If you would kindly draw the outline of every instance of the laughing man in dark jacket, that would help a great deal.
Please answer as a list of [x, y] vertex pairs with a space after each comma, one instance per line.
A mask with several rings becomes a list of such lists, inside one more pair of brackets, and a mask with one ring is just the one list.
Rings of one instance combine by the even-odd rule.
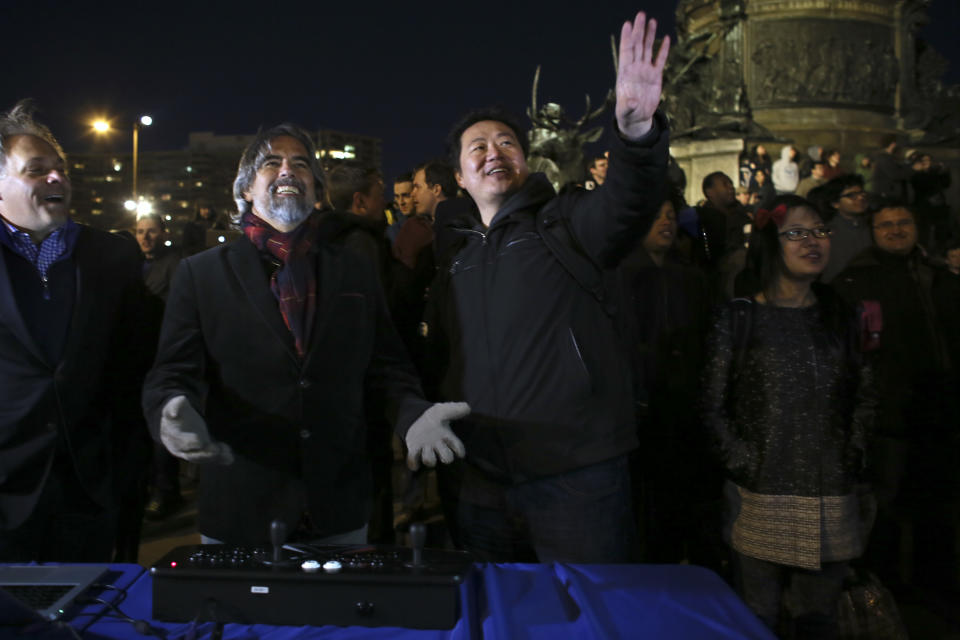
[[559, 197], [543, 174], [530, 174], [525, 161], [526, 143], [518, 128], [500, 111], [473, 112], [450, 133], [451, 155], [459, 184], [474, 201], [472, 224], [456, 224], [440, 231], [455, 238], [437, 245], [458, 247], [448, 262], [449, 283], [440, 304], [441, 332], [447, 336], [450, 356], [441, 386], [443, 396], [468, 401], [475, 412], [456, 426], [467, 454], [460, 466], [456, 524], [461, 543], [481, 561], [522, 561], [619, 562], [629, 560], [633, 530], [627, 455], [636, 445], [629, 367], [618, 344], [613, 320], [603, 305], [564, 268], [545, 243], [537, 219], [568, 225], [572, 242], [599, 267], [614, 267], [633, 239], [645, 233], [656, 214], [667, 167], [666, 122], [655, 113], [660, 97], [662, 72], [669, 47], [668, 37], [654, 58], [655, 21], [641, 13], [622, 27], [616, 105], [617, 131], [612, 140], [608, 175], [603, 190], [573, 192]]

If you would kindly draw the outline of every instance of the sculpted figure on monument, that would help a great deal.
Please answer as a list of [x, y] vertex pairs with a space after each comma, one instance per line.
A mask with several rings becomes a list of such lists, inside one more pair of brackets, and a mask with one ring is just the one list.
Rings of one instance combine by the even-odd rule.
[[829, 101], [891, 107], [899, 76], [900, 65], [886, 34], [874, 27], [822, 21], [810, 24], [795, 24], [786, 22], [766, 25], [756, 33], [756, 43], [749, 58], [753, 66], [753, 78], [751, 99], [752, 103], [788, 102], [795, 103]]
[[529, 165], [532, 171], [545, 173], [558, 191], [566, 184], [582, 181], [584, 164], [583, 145], [598, 140], [603, 130], [602, 126], [585, 129], [587, 125], [603, 115], [615, 99], [614, 91], [610, 90], [601, 106], [591, 112], [591, 97], [586, 95], [586, 108], [583, 116], [575, 121], [568, 118], [563, 107], [556, 103], [547, 103], [538, 109], [537, 100], [540, 69], [538, 65], [533, 82], [531, 106], [526, 110], [533, 126], [529, 133], [530, 149]]

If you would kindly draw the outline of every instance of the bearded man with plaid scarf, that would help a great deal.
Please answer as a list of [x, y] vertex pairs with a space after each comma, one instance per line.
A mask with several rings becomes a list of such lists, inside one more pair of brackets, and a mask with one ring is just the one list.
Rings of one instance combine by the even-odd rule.
[[183, 260], [171, 284], [156, 361], [144, 389], [144, 407], [153, 434], [177, 457], [200, 463], [198, 527], [206, 542], [267, 545], [272, 521], [282, 521], [294, 542], [364, 544], [371, 510], [371, 473], [363, 408], [367, 393], [383, 399], [390, 421], [408, 445], [410, 466], [450, 461], [464, 449], [447, 423], [470, 412], [466, 403], [431, 404], [424, 400], [416, 374], [389, 318], [378, 277], [369, 261], [325, 237], [316, 204], [324, 200], [325, 184], [313, 141], [305, 131], [286, 123], [261, 132], [243, 154], [234, 186], [244, 237]]

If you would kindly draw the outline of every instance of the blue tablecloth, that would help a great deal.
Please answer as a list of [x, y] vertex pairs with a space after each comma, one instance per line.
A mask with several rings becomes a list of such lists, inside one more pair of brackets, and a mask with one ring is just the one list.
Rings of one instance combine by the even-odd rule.
[[[461, 587], [462, 617], [454, 629], [447, 631], [427, 631], [385, 627], [303, 627], [227, 624], [222, 632], [224, 640], [280, 640], [373, 638], [377, 640], [499, 639], [523, 640], [581, 638], [757, 639], [774, 640], [773, 636], [717, 575], [698, 566], [672, 565], [477, 564], [468, 582]], [[151, 576], [136, 565], [117, 565], [120, 583], [132, 582], [119, 608], [132, 619], [147, 620], [170, 640], [210, 639], [214, 624], [163, 623], [151, 620], [152, 598]], [[83, 612], [70, 623], [88, 639], [145, 639], [130, 623], [111, 615], [92, 620], [93, 609]]]

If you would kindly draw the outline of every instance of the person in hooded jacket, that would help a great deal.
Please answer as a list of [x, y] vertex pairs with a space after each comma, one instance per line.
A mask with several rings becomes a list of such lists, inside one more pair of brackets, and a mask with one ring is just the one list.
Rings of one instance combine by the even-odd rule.
[[799, 168], [795, 161], [797, 154], [797, 150], [793, 147], [788, 145], [781, 149], [781, 158], [773, 163], [772, 176], [773, 185], [775, 190], [778, 195], [794, 193], [799, 183]]
[[467, 215], [437, 229], [438, 258], [449, 277], [439, 319], [449, 355], [440, 385], [442, 397], [467, 399], [475, 409], [471, 418], [454, 425], [467, 454], [459, 464], [456, 522], [460, 543], [480, 561], [624, 562], [631, 559], [634, 534], [628, 456], [637, 445], [629, 365], [617, 338], [616, 318], [562, 265], [543, 237], [548, 227], [564, 224], [585, 258], [612, 269], [657, 215], [667, 170], [668, 140], [666, 121], [657, 110], [669, 36], [654, 57], [656, 21], [641, 13], [621, 31], [615, 134], [610, 136], [609, 170], [602, 190], [574, 190], [558, 197], [545, 175], [528, 171], [526, 138], [510, 117], [498, 110], [473, 111], [452, 129], [450, 154], [459, 184], [473, 199]]

